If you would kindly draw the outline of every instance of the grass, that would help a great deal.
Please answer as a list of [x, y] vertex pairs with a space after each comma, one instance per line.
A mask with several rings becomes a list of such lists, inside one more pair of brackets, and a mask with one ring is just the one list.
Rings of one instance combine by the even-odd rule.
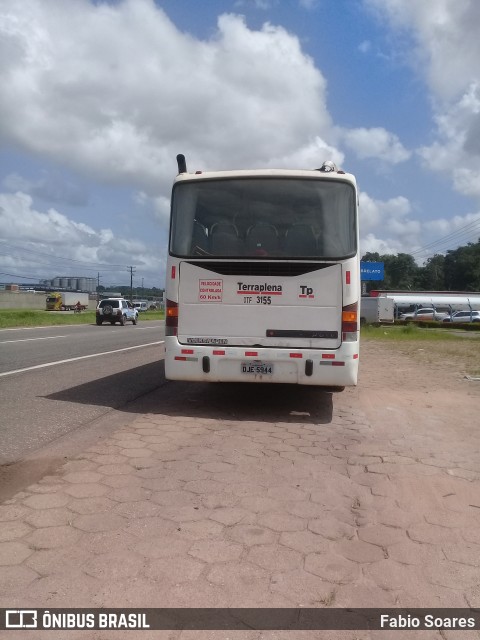
[[[45, 326], [91, 324], [95, 323], [95, 311], [85, 311], [80, 313], [66, 312], [56, 312], [40, 310], [24, 309], [0, 309], [0, 329], [11, 328], [23, 328]], [[157, 320], [165, 318], [163, 312], [159, 311], [150, 311], [139, 314], [139, 321], [146, 320]]]
[[376, 327], [369, 325], [363, 327], [361, 331], [362, 341], [368, 344], [369, 341], [377, 341], [390, 344], [391, 348], [409, 356], [415, 361], [428, 363], [438, 367], [449, 368], [462, 374], [476, 377], [480, 377], [480, 334], [460, 330], [456, 332], [422, 328], [412, 324], [400, 326], [384, 326]]
[[361, 336], [368, 339], [369, 338], [380, 340], [399, 342], [410, 341], [427, 340], [433, 342], [455, 340], [462, 340], [463, 338], [446, 331], [434, 329], [427, 329], [419, 327], [412, 323], [404, 325], [397, 325], [379, 326], [367, 325], [361, 328]]

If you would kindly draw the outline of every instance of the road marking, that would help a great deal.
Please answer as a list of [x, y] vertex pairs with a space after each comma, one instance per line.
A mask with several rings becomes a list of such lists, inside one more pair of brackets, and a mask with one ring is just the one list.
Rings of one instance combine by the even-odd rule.
[[[76, 324], [68, 325], [70, 324], [50, 325], [39, 326], [25, 327], [14, 327], [4, 328], [0, 329], [0, 333], [4, 331], [23, 331], [43, 329], [62, 328], [84, 328], [90, 326], [95, 326], [95, 323], [83, 323], [81, 324]], [[145, 320], [142, 322], [158, 322], [161, 324], [165, 324], [165, 319], [161, 320]], [[157, 327], [141, 327], [147, 329], [155, 328]]]
[[9, 340], [1, 341], [0, 344], [13, 343], [29, 341], [42, 340], [46, 340], [60, 338], [65, 338], [70, 336], [66, 336], [60, 335], [59, 336], [43, 337], [36, 338], [32, 338], [13, 340]]
[[156, 342], [149, 343], [103, 352], [57, 361], [50, 362], [25, 368], [0, 373], [0, 377], [1, 377], [48, 367], [80, 360], [102, 356], [150, 346], [164, 344], [164, 341], [158, 341]]

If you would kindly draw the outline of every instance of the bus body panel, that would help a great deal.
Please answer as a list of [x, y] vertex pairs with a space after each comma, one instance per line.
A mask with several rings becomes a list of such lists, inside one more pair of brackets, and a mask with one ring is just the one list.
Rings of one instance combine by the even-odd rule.
[[216, 274], [184, 261], [179, 263], [179, 312], [178, 337], [180, 344], [194, 343], [196, 337], [226, 338], [228, 344], [273, 346], [304, 348], [339, 348], [341, 340], [341, 318], [342, 298], [341, 265], [334, 264], [305, 275], [290, 277], [237, 276]]

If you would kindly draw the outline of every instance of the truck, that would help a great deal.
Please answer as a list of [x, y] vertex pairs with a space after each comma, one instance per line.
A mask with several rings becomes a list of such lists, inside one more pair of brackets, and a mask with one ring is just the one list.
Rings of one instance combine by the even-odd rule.
[[48, 293], [46, 300], [46, 310], [57, 311], [82, 311], [88, 309], [89, 297], [88, 293], [84, 293], [71, 291], [61, 292]]
[[450, 315], [446, 312], [441, 312], [437, 311], [435, 307], [427, 308], [418, 308], [414, 311], [405, 313], [402, 313], [399, 317], [400, 320], [409, 321], [420, 321], [424, 320], [429, 321], [441, 321]]
[[140, 312], [147, 312], [149, 308], [149, 302], [145, 301], [134, 300], [133, 303], [134, 307]]
[[386, 297], [381, 296], [377, 297], [361, 297], [360, 304], [360, 325], [380, 323], [394, 323], [395, 317], [395, 304], [393, 300]]

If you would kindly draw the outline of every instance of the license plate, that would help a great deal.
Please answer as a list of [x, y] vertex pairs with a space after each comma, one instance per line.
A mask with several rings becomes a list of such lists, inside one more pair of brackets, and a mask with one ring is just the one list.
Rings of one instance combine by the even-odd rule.
[[273, 364], [266, 362], [260, 362], [245, 362], [241, 364], [241, 369], [242, 373], [248, 374], [261, 375], [269, 375], [273, 374]]

